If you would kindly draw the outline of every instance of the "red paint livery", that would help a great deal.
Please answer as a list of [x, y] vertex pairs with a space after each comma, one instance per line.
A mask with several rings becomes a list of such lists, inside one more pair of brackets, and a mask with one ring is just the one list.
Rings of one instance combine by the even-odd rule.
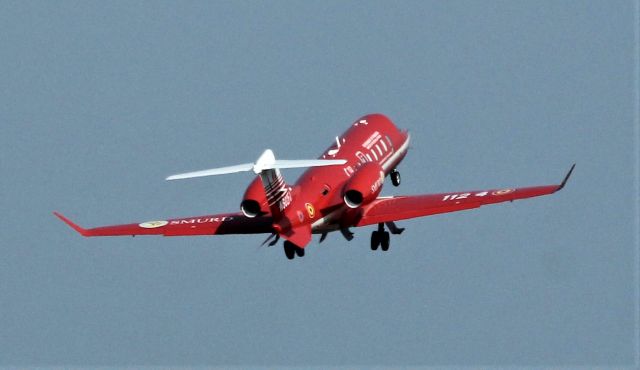
[[[277, 160], [269, 149], [254, 163], [175, 175], [167, 179], [179, 179], [254, 170], [258, 175], [246, 190], [241, 203], [241, 212], [166, 220], [84, 229], [58, 213], [53, 213], [83, 236], [157, 235], [172, 236], [271, 233], [265, 243], [276, 236], [268, 245], [274, 245], [280, 237], [285, 239], [284, 248], [287, 258], [303, 255], [313, 233], [322, 234], [321, 243], [329, 232], [339, 230], [350, 241], [353, 235], [347, 228], [378, 224], [378, 229], [371, 235], [371, 249], [375, 250], [380, 246], [383, 251], [389, 248], [389, 232], [385, 230], [385, 224], [393, 235], [403, 232], [393, 221], [476, 208], [484, 205], [551, 194], [563, 188], [575, 165], [571, 169], [561, 184], [513, 189], [498, 189], [408, 196], [378, 197], [386, 176], [390, 176], [394, 185], [399, 186], [400, 176], [396, 168], [407, 153], [410, 137], [406, 131], [400, 130], [384, 115], [372, 114], [360, 118], [327, 149], [318, 160]], [[280, 173], [280, 168], [309, 167], [294, 185], [287, 185]]]

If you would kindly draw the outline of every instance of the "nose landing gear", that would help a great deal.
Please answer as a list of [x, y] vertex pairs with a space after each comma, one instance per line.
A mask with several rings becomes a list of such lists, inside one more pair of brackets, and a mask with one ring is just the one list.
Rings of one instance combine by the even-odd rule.
[[390, 177], [393, 185], [397, 187], [398, 186], [399, 186], [401, 182], [401, 178], [400, 173], [397, 169], [393, 169], [390, 173]]

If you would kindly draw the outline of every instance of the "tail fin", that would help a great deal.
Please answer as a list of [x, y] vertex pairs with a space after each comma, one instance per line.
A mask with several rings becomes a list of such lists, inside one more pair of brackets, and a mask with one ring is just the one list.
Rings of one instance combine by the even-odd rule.
[[272, 150], [266, 149], [255, 163], [246, 163], [238, 165], [204, 170], [173, 175], [166, 178], [168, 180], [183, 179], [250, 171], [260, 175], [271, 212], [275, 220], [278, 220], [283, 211], [291, 202], [291, 193], [279, 170], [287, 168], [298, 168], [337, 165], [345, 164], [347, 160], [276, 160]]
[[280, 220], [283, 211], [291, 202], [291, 189], [284, 180], [278, 167], [274, 168], [273, 165], [276, 161], [272, 150], [266, 150], [258, 159], [254, 166], [254, 172], [258, 173], [262, 181], [270, 211], [275, 220]]

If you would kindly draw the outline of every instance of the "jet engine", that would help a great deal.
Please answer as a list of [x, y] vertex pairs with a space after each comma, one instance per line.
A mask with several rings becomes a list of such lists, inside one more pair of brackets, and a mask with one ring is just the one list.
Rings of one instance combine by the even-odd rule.
[[356, 208], [364, 204], [368, 203], [375, 199], [380, 192], [384, 181], [384, 173], [380, 165], [372, 162], [368, 162], [360, 167], [346, 184], [343, 191], [343, 199], [346, 205], [350, 208]]
[[268, 213], [269, 208], [267, 202], [263, 185], [260, 177], [258, 176], [248, 187], [245, 192], [240, 207], [242, 213], [247, 217], [251, 218]]

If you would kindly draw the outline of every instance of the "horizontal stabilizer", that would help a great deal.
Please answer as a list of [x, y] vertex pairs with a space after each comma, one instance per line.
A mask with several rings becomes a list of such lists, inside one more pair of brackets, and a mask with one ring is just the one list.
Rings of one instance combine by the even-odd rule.
[[272, 151], [268, 148], [258, 159], [255, 163], [246, 163], [238, 165], [203, 170], [173, 175], [166, 178], [166, 180], [172, 180], [192, 178], [216, 175], [228, 174], [240, 172], [252, 171], [257, 174], [264, 170], [277, 169], [316, 167], [346, 164], [346, 160], [321, 160], [317, 159], [307, 160], [276, 160]]
[[346, 164], [347, 160], [320, 160], [316, 159], [314, 160], [277, 160], [263, 169], [280, 169], [295, 168], [316, 167], [338, 165]]
[[253, 163], [245, 163], [245, 164], [223, 167], [212, 169], [203, 170], [185, 173], [173, 175], [166, 178], [166, 180], [172, 180], [192, 178], [235, 173], [249, 171], [253, 169]]

